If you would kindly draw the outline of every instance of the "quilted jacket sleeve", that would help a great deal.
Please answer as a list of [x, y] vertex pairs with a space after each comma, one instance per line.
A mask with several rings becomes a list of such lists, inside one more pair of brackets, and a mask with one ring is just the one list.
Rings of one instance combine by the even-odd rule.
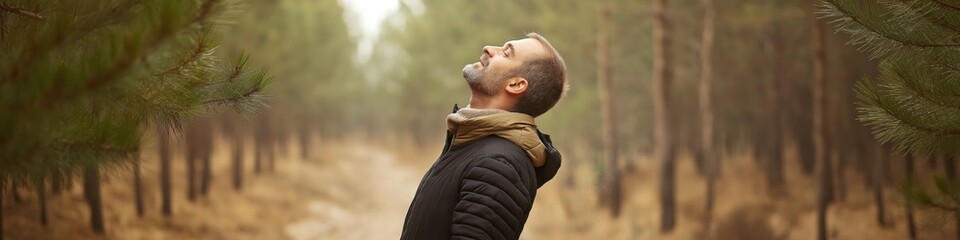
[[460, 199], [454, 210], [452, 224], [452, 239], [518, 239], [532, 205], [532, 198], [528, 186], [536, 183], [525, 182], [520, 176], [514, 166], [505, 160], [497, 158], [485, 158], [466, 170], [460, 186]]

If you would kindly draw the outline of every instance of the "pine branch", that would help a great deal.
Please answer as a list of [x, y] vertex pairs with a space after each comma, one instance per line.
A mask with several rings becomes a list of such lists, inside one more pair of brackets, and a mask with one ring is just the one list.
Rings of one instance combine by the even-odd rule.
[[[935, 129], [930, 127], [924, 126], [909, 120], [901, 114], [895, 113], [890, 106], [882, 102], [881, 105], [875, 107], [880, 109], [884, 113], [889, 116], [893, 119], [901, 123], [900, 125], [905, 125], [922, 132], [930, 133], [935, 135], [950, 136], [960, 136], [960, 130], [950, 129]], [[869, 119], [860, 118], [861, 120], [866, 122], [871, 125], [879, 125], [882, 123]]]
[[246, 92], [237, 96], [232, 97], [223, 99], [211, 99], [205, 101], [201, 104], [206, 105], [223, 104], [227, 102], [236, 102], [250, 97], [264, 89], [259, 85], [253, 88], [252, 88]]
[[893, 15], [902, 15], [909, 14], [914, 16], [919, 15], [919, 17], [926, 21], [934, 24], [942, 28], [954, 31], [955, 32], [960, 32], [960, 27], [955, 26], [950, 24], [945, 21], [940, 17], [931, 16], [931, 11], [934, 9], [928, 9], [926, 13], [922, 11], [924, 7], [915, 7], [917, 0], [898, 0], [899, 4], [895, 4], [897, 8], [894, 8], [900, 11]]
[[924, 206], [941, 210], [946, 211], [954, 212], [958, 211], [958, 208], [933, 201], [930, 201], [921, 203], [923, 207]]
[[244, 66], [246, 62], [246, 59], [244, 59], [241, 64], [237, 64], [233, 69], [233, 70], [230, 75], [226, 78], [225, 82], [233, 82], [237, 79], [239, 78], [243, 71]]
[[[93, 75], [86, 80], [84, 85], [79, 89], [74, 90], [70, 92], [63, 93], [62, 85], [56, 85], [53, 91], [48, 92], [41, 97], [39, 102], [36, 106], [40, 109], [48, 109], [55, 103], [65, 100], [71, 99], [82, 93], [94, 90], [111, 82], [118, 80], [118, 75], [129, 69], [137, 59], [138, 54], [129, 54], [117, 60], [110, 67], [105, 70]], [[30, 109], [25, 107], [23, 108]]]
[[[196, 24], [201, 24], [211, 18], [213, 6], [222, 0], [206, 0], [200, 7], [200, 11], [193, 20], [181, 26], [173, 31], [160, 31], [159, 36], [147, 44], [145, 53], [151, 52], [159, 46], [177, 34], [177, 29], [184, 29]], [[180, 63], [176, 69], [191, 62], [191, 58], [195, 57], [199, 58], [202, 54], [204, 49], [204, 45], [202, 41], [197, 47], [194, 55]], [[94, 77], [92, 83], [88, 82], [85, 87], [89, 90], [98, 87], [107, 81]], [[126, 67], [136, 59], [136, 55], [134, 58], [126, 59], [129, 63], [122, 61], [114, 67]], [[108, 70], [105, 74], [107, 76], [113, 76], [116, 74]]]
[[960, 67], [956, 66], [957, 65], [950, 64], [943, 62], [940, 58], [934, 60], [934, 62], [935, 64], [949, 69], [955, 72], [960, 73]]
[[919, 48], [955, 47], [960, 47], [960, 43], [951, 44], [937, 43], [925, 43], [898, 37], [882, 31], [871, 25], [864, 22], [853, 14], [848, 10], [834, 3], [837, 0], [826, 0], [825, 6], [826, 5], [834, 6], [832, 9], [837, 11], [841, 17], [841, 19], [845, 18], [855, 23], [866, 30], [886, 39], [897, 42], [903, 45]]
[[189, 56], [183, 59], [176, 65], [164, 71], [155, 74], [153, 75], [158, 77], [176, 73], [178, 73], [183, 69], [189, 64], [201, 58], [207, 50], [206, 42], [204, 40], [200, 40], [194, 49], [189, 55]]
[[207, 0], [202, 3], [200, 10], [200, 14], [197, 15], [192, 22], [195, 23], [199, 23], [208, 19], [212, 13], [213, 7], [218, 3], [222, 1], [220, 0]]
[[941, 101], [932, 98], [923, 91], [911, 81], [906, 80], [907, 78], [899, 71], [893, 71], [896, 76], [897, 77], [904, 80], [904, 86], [916, 95], [925, 100], [938, 105], [960, 111], [960, 104]]
[[242, 74], [243, 70], [246, 66], [248, 61], [250, 60], [250, 56], [245, 53], [240, 53], [240, 58], [241, 59], [237, 60], [237, 64], [233, 66], [233, 70], [227, 78], [222, 81], [215, 83], [231, 82], [235, 81], [240, 78], [240, 74]]
[[918, 142], [942, 142], [943, 138], [948, 138], [960, 136], [960, 131], [953, 129], [936, 129], [924, 126], [914, 122], [899, 113], [888, 103], [877, 94], [880, 92], [877, 85], [868, 81], [861, 81], [856, 84], [855, 89], [856, 95], [860, 100], [858, 110], [860, 114], [857, 119], [866, 125], [874, 127], [874, 134], [881, 143], [895, 142], [898, 149], [909, 150], [916, 149]]
[[45, 21], [45, 17], [42, 15], [38, 13], [32, 12], [22, 8], [19, 8], [8, 5], [5, 3], [0, 3], [0, 9], [4, 10], [5, 11], [24, 16], [37, 20], [41, 21]]
[[159, 28], [157, 35], [149, 39], [144, 48], [138, 49], [131, 49], [125, 56], [114, 62], [111, 67], [92, 76], [86, 80], [84, 86], [80, 89], [65, 93], [61, 93], [62, 88], [57, 88], [53, 91], [41, 96], [38, 107], [41, 109], [47, 109], [54, 103], [75, 97], [81, 93], [93, 90], [119, 79], [119, 75], [129, 68], [140, 56], [140, 54], [151, 52], [163, 43], [170, 39], [177, 34], [177, 29], [182, 29], [202, 22], [211, 17], [212, 5], [220, 0], [208, 0], [202, 5], [200, 13], [191, 21], [183, 25], [176, 29]]
[[861, 99], [858, 120], [874, 128], [874, 134], [882, 143], [895, 142], [898, 151], [914, 152], [939, 151], [955, 146], [960, 137], [960, 130], [956, 126], [958, 119], [954, 114], [960, 110], [956, 93], [958, 86], [954, 81], [956, 75], [945, 72], [958, 70], [954, 61], [960, 45], [955, 34], [958, 30], [954, 22], [939, 15], [949, 10], [940, 8], [932, 3], [915, 0], [901, 0], [886, 2], [879, 2], [864, 0], [827, 0], [817, 12], [823, 17], [834, 18], [832, 22], [838, 30], [851, 34], [851, 44], [859, 45], [861, 51], [870, 52], [873, 58], [882, 57], [887, 59], [879, 66], [882, 70], [880, 84], [861, 81], [856, 88], [857, 97]]
[[940, 0], [931, 0], [931, 2], [933, 2], [944, 7], [952, 9], [956, 11], [960, 11], [960, 6], [956, 6], [951, 4], [949, 4]]
[[125, 1], [113, 7], [109, 12], [103, 13], [92, 13], [88, 16], [81, 19], [90, 18], [90, 23], [84, 25], [78, 28], [71, 28], [57, 29], [54, 36], [49, 38], [42, 38], [38, 41], [31, 42], [31, 45], [26, 49], [30, 50], [21, 53], [23, 59], [14, 63], [10, 69], [8, 81], [15, 83], [19, 83], [27, 80], [32, 72], [28, 71], [24, 72], [25, 69], [31, 69], [34, 64], [58, 47], [77, 38], [78, 33], [88, 33], [119, 21], [116, 16], [121, 16], [125, 11], [142, 2], [142, 0], [134, 0], [132, 1]]
[[61, 146], [65, 148], [75, 148], [90, 149], [102, 152], [121, 153], [121, 154], [132, 153], [139, 151], [139, 146], [129, 147], [120, 147], [104, 143], [82, 142], [73, 141], [65, 139], [60, 139], [56, 141]]
[[[217, 104], [243, 110], [259, 107], [263, 100], [259, 95], [266, 87], [263, 75], [247, 74], [244, 64], [233, 66], [220, 65], [221, 61], [212, 54], [218, 44], [202, 35], [224, 23], [218, 17], [230, 7], [222, 0], [202, 0], [183, 2], [126, 0], [102, 2], [102, 7], [113, 7], [113, 10], [83, 8], [72, 12], [52, 11], [45, 17], [37, 14], [42, 25], [26, 22], [38, 26], [17, 36], [28, 40], [12, 51], [11, 59], [0, 67], [0, 81], [17, 89], [21, 87], [32, 91], [8, 99], [2, 106], [16, 113], [0, 131], [8, 134], [0, 134], [0, 149], [6, 149], [0, 158], [0, 181], [23, 181], [40, 176], [47, 180], [68, 179], [70, 174], [80, 168], [124, 162], [121, 157], [139, 151], [139, 143], [145, 120], [161, 122], [155, 125], [175, 132], [185, 120], [205, 112], [204, 105]], [[0, 28], [6, 27], [2, 23], [12, 8], [5, 3], [0, 3]], [[84, 62], [83, 66], [70, 66], [71, 62]], [[210, 81], [222, 81], [222, 85], [211, 86]], [[108, 11], [124, 11], [115, 15]], [[0, 39], [6, 33], [0, 29]], [[96, 28], [92, 34], [87, 28]], [[12, 131], [24, 127], [28, 129]]]
[[[891, 110], [890, 106], [878, 106], [882, 111], [897, 121], [916, 130], [933, 134], [938, 135], [947, 136], [960, 135], [960, 130], [952, 129], [936, 129], [925, 126], [921, 126], [920, 124], [910, 121], [900, 114], [895, 113]], [[874, 122], [871, 124], [879, 124], [878, 122]]]
[[[941, 176], [935, 176], [933, 180], [936, 188], [940, 192], [933, 192], [926, 185], [918, 184], [914, 179], [903, 183], [902, 187], [907, 200], [910, 204], [922, 207], [930, 208], [948, 212], [956, 212], [960, 209], [954, 204], [960, 203], [957, 198], [958, 182], [950, 182]], [[951, 201], [954, 205], [950, 205]]]
[[123, 1], [111, 7], [109, 11], [99, 12], [101, 11], [93, 12], [79, 19], [90, 19], [88, 23], [81, 27], [76, 32], [84, 33], [93, 31], [112, 24], [126, 21], [131, 16], [128, 11], [141, 4], [144, 0], [126, 0], [128, 1]]
[[156, 109], [163, 109], [159, 112], [181, 112], [189, 110], [188, 108], [178, 107], [173, 107], [160, 104], [152, 101], [141, 95], [138, 95], [141, 101], [142, 101], [152, 106]]
[[212, 82], [206, 85], [212, 85], [226, 83], [231, 83], [241, 78], [241, 77], [244, 72], [245, 67], [249, 60], [249, 55], [245, 53], [241, 53], [239, 58], [238, 58], [237, 62], [234, 66], [230, 71], [230, 73], [227, 77], [220, 81]]

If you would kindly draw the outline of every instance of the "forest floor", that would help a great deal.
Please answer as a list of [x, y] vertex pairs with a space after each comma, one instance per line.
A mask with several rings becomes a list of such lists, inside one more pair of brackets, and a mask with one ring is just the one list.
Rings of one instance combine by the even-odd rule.
[[[636, 169], [627, 173], [624, 182], [626, 200], [619, 218], [612, 218], [608, 208], [599, 209], [589, 167], [574, 167], [574, 178], [553, 182], [540, 189], [535, 207], [524, 234], [530, 239], [708, 239], [757, 240], [778, 239], [801, 240], [816, 239], [816, 188], [813, 177], [804, 176], [796, 159], [785, 158], [785, 187], [768, 190], [763, 172], [750, 157], [733, 155], [723, 159], [721, 176], [718, 182], [713, 226], [709, 231], [705, 231], [702, 217], [705, 209], [705, 182], [688, 155], [678, 158], [677, 181], [677, 227], [670, 233], [660, 233], [659, 175], [657, 171], [660, 166], [651, 159], [638, 159]], [[887, 226], [878, 225], [876, 207], [871, 190], [862, 176], [850, 169], [844, 179], [845, 194], [828, 208], [828, 239], [872, 240], [909, 239], [904, 203], [896, 184], [888, 184], [884, 192]], [[916, 215], [918, 239], [956, 239], [954, 223], [947, 219], [953, 216], [940, 216], [926, 212], [920, 212]], [[569, 176], [557, 176], [561, 179]]]
[[[8, 194], [3, 200], [5, 239], [398, 239], [405, 213], [422, 174], [430, 165], [439, 151], [421, 150], [402, 141], [392, 143], [385, 147], [354, 140], [349, 141], [317, 143], [311, 157], [300, 159], [293, 148], [279, 155], [275, 170], [253, 175], [249, 146], [244, 189], [238, 192], [231, 189], [228, 151], [214, 151], [215, 177], [210, 194], [191, 202], [186, 199], [184, 169], [182, 155], [174, 159], [173, 217], [167, 219], [159, 213], [160, 198], [155, 151], [142, 155], [145, 161], [143, 182], [147, 211], [144, 217], [137, 218], [133, 204], [132, 182], [129, 169], [118, 169], [119, 173], [105, 180], [103, 191], [107, 234], [98, 236], [89, 230], [88, 211], [79, 185], [50, 199], [50, 226], [39, 225], [37, 202], [33, 194], [22, 190], [23, 202], [13, 202]], [[550, 183], [541, 188], [521, 239], [705, 239], [707, 233], [717, 239], [815, 239], [814, 187], [810, 178], [793, 171], [786, 171], [787, 187], [768, 194], [761, 172], [750, 158], [732, 155], [724, 164], [718, 186], [715, 225], [710, 231], [704, 231], [700, 218], [703, 212], [704, 180], [695, 172], [692, 162], [683, 156], [678, 162], [678, 226], [672, 233], [659, 233], [659, 210], [656, 165], [651, 159], [638, 159], [636, 168], [625, 175], [625, 204], [619, 218], [612, 218], [607, 210], [598, 207], [590, 164], [567, 156], [560, 174]], [[847, 194], [829, 209], [830, 239], [907, 239], [907, 233], [903, 205], [895, 188], [889, 186], [886, 192], [888, 227], [878, 227], [872, 196], [859, 176], [847, 174]], [[918, 217], [919, 239], [954, 239], [953, 223], [922, 216]], [[786, 169], [798, 169], [793, 160], [787, 159]]]

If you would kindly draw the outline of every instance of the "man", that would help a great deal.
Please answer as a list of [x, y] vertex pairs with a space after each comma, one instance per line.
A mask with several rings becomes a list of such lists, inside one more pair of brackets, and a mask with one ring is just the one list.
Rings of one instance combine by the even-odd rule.
[[463, 69], [463, 74], [472, 92], [467, 108], [458, 109], [455, 104], [453, 113], [447, 116], [447, 139], [441, 155], [423, 177], [406, 216], [401, 239], [421, 240], [444, 239], [518, 239], [532, 207], [538, 188], [554, 177], [560, 166], [561, 156], [553, 146], [550, 137], [537, 129], [534, 119], [552, 108], [564, 94], [567, 88], [565, 65], [562, 58], [546, 39], [535, 33], [529, 33], [527, 38], [507, 42], [502, 46], [485, 46], [478, 62], [466, 65]]

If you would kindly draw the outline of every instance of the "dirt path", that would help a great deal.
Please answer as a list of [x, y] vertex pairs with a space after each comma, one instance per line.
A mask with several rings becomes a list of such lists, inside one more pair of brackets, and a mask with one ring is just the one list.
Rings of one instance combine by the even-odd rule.
[[[215, 179], [209, 195], [192, 202], [186, 199], [183, 159], [175, 159], [173, 169], [174, 201], [172, 218], [163, 217], [159, 211], [160, 201], [158, 167], [152, 155], [148, 155], [143, 178], [147, 212], [143, 218], [135, 216], [130, 176], [121, 173], [106, 179], [103, 190], [106, 235], [95, 235], [89, 228], [87, 209], [79, 186], [50, 198], [50, 226], [40, 226], [37, 217], [37, 202], [32, 193], [21, 191], [24, 200], [18, 203], [3, 198], [5, 239], [362, 239], [398, 239], [405, 213], [422, 174], [436, 153], [411, 147], [387, 147], [358, 140], [318, 143], [312, 150], [313, 157], [302, 159], [291, 151], [282, 151], [277, 162], [277, 170], [252, 174], [252, 149], [248, 148], [247, 171], [243, 190], [235, 192], [230, 183], [230, 155], [224, 146], [214, 153]], [[698, 221], [702, 213], [703, 181], [696, 175], [691, 159], [679, 161], [678, 179], [686, 179], [678, 192], [678, 229], [671, 234], [658, 234], [658, 210], [655, 163], [647, 158], [638, 161], [638, 170], [625, 179], [628, 197], [620, 217], [612, 218], [604, 208], [598, 208], [590, 165], [567, 164], [554, 180], [541, 188], [521, 239], [702, 239], [703, 231]], [[810, 182], [798, 173], [786, 175], [792, 187], [784, 197], [772, 199], [763, 192], [764, 187], [752, 176], [761, 171], [743, 156], [734, 156], [725, 166], [725, 176], [747, 176], [723, 178], [718, 185], [717, 227], [709, 232], [719, 239], [812, 239], [814, 212]], [[873, 220], [872, 198], [866, 188], [851, 188], [847, 199], [830, 207], [831, 237], [837, 239], [903, 239], [906, 235], [903, 212], [895, 189], [889, 189], [886, 194], [890, 201], [887, 216], [895, 225], [880, 229]], [[948, 239], [955, 235], [953, 227], [933, 224], [921, 224], [921, 239]], [[576, 155], [570, 154], [567, 163], [576, 161]], [[860, 186], [853, 177], [850, 186]]]
[[397, 163], [397, 157], [390, 152], [367, 145], [350, 145], [342, 158], [319, 167], [309, 162], [296, 168], [306, 186], [313, 186], [325, 193], [319, 198], [305, 200], [310, 216], [287, 225], [284, 229], [285, 233], [293, 239], [303, 240], [312, 239], [395, 239], [399, 237], [403, 221], [410, 197], [414, 194], [419, 177], [415, 169]]
[[[328, 142], [313, 149], [313, 157], [302, 159], [291, 151], [279, 155], [275, 170], [256, 174], [247, 171], [242, 192], [233, 190], [230, 180], [230, 156], [225, 147], [214, 153], [215, 178], [209, 195], [190, 203], [184, 193], [185, 181], [182, 176], [185, 171], [181, 159], [175, 159], [173, 167], [174, 215], [168, 219], [159, 213], [158, 167], [152, 155], [147, 155], [148, 163], [144, 168], [144, 182], [147, 214], [139, 219], [134, 211], [130, 176], [124, 173], [111, 177], [104, 183], [103, 191], [107, 231], [105, 235], [94, 234], [88, 227], [88, 213], [82, 197], [82, 187], [75, 187], [59, 196], [53, 196], [50, 203], [51, 225], [46, 227], [39, 225], [36, 216], [36, 201], [31, 193], [23, 192], [24, 199], [21, 204], [4, 199], [5, 235], [8, 239], [395, 239], [399, 237], [407, 207], [416, 189], [422, 170], [415, 167], [398, 163], [398, 157], [387, 148], [355, 141]], [[252, 151], [248, 150], [247, 170], [252, 172]]]

